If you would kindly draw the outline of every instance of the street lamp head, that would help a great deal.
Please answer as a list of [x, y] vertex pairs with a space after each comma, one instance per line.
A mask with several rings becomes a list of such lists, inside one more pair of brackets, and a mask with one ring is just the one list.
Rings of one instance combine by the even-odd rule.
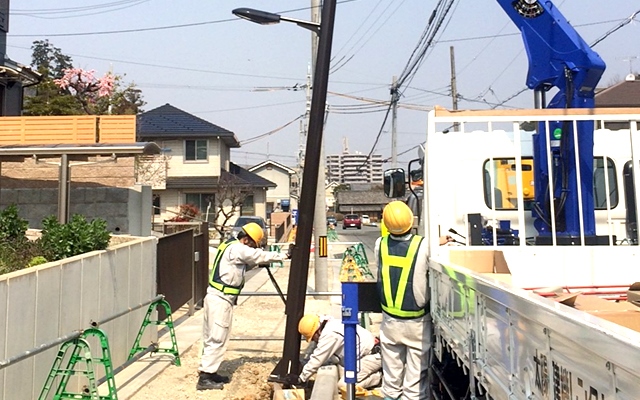
[[233, 14], [241, 18], [263, 25], [276, 24], [280, 22], [281, 16], [277, 14], [259, 10], [248, 8], [239, 8], [232, 10]]
[[268, 12], [249, 8], [238, 8], [231, 11], [233, 14], [241, 18], [263, 25], [267, 25], [276, 24], [282, 21], [290, 22], [294, 23], [319, 35], [320, 33], [320, 24], [315, 22], [301, 20], [288, 17], [284, 17], [278, 14]]

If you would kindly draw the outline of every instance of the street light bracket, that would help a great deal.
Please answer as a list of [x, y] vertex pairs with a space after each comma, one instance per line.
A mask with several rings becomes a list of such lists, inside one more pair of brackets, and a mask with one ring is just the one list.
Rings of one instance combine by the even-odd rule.
[[314, 22], [301, 20], [282, 16], [278, 14], [250, 8], [239, 8], [232, 10], [233, 14], [239, 17], [258, 24], [265, 25], [277, 24], [281, 21], [292, 22], [303, 28], [310, 30], [318, 35], [320, 34], [320, 24]]

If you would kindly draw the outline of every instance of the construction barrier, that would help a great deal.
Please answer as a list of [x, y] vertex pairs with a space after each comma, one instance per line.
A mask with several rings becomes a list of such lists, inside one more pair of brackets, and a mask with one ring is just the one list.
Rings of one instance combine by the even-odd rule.
[[361, 282], [370, 279], [375, 279], [369, 267], [369, 263], [363, 243], [358, 243], [347, 248], [343, 254], [342, 263], [340, 273], [340, 282]]
[[[37, 400], [46, 400], [51, 390], [55, 385], [55, 393], [52, 399], [80, 399], [103, 400], [117, 400], [117, 392], [114, 375], [148, 353], [168, 353], [173, 355], [175, 365], [181, 366], [175, 332], [169, 303], [161, 297], [150, 304], [127, 361], [121, 366], [114, 370], [107, 336], [104, 331], [96, 327], [92, 327], [82, 331], [75, 337], [66, 341], [61, 345], [52, 367], [41, 392]], [[147, 347], [140, 347], [140, 341], [148, 325], [165, 325], [169, 329], [172, 345], [171, 349], [160, 348], [155, 342]], [[80, 393], [73, 393], [66, 390], [71, 376], [82, 376], [85, 383]], [[87, 339], [92, 336], [98, 337], [101, 352], [99, 357], [94, 357]], [[166, 321], [151, 320], [151, 314], [158, 306], [162, 306], [167, 314]], [[102, 365], [105, 377], [96, 380], [95, 366]], [[102, 383], [107, 383], [108, 395], [99, 395], [98, 388]], [[62, 366], [65, 359], [68, 361]]]
[[327, 231], [327, 237], [330, 242], [333, 242], [338, 241], [338, 235], [335, 229], [335, 228], [330, 227]]

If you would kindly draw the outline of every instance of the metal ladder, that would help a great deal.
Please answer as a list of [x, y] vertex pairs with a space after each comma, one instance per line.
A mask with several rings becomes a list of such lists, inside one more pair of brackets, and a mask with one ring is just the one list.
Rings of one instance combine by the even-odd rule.
[[[177, 342], [169, 303], [163, 299], [159, 299], [149, 305], [148, 309], [135, 341], [129, 354], [128, 361], [135, 357], [136, 353], [143, 351], [148, 351], [149, 347], [141, 347], [140, 342], [145, 330], [148, 325], [165, 325], [169, 330], [172, 345], [171, 349], [161, 348], [155, 344], [155, 348], [150, 352], [166, 353], [174, 355], [174, 363], [177, 367], [181, 365]], [[164, 307], [167, 317], [165, 321], [157, 320], [150, 320], [151, 314], [159, 305]]]
[[[117, 400], [117, 395], [110, 352], [107, 338], [105, 332], [97, 328], [89, 328], [82, 332], [79, 337], [63, 343], [57, 355], [38, 400], [45, 400], [57, 377], [61, 378], [52, 400], [72, 399]], [[94, 362], [103, 364], [109, 395], [100, 396], [98, 392], [98, 386], [94, 370]], [[82, 375], [88, 380], [81, 393], [73, 393], [66, 391], [66, 387], [72, 375]], [[99, 339], [102, 352], [100, 358], [93, 358], [89, 344], [86, 339], [89, 336], [95, 336]], [[65, 368], [60, 368], [67, 351], [73, 345], [71, 354]], [[76, 364], [83, 361], [86, 369], [76, 369]]]

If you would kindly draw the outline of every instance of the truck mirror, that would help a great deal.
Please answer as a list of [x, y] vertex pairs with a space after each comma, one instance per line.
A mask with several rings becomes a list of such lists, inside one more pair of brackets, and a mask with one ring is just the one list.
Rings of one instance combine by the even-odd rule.
[[383, 179], [384, 183], [384, 193], [386, 197], [393, 198], [399, 198], [405, 196], [405, 172], [402, 168], [393, 169], [385, 170]]

